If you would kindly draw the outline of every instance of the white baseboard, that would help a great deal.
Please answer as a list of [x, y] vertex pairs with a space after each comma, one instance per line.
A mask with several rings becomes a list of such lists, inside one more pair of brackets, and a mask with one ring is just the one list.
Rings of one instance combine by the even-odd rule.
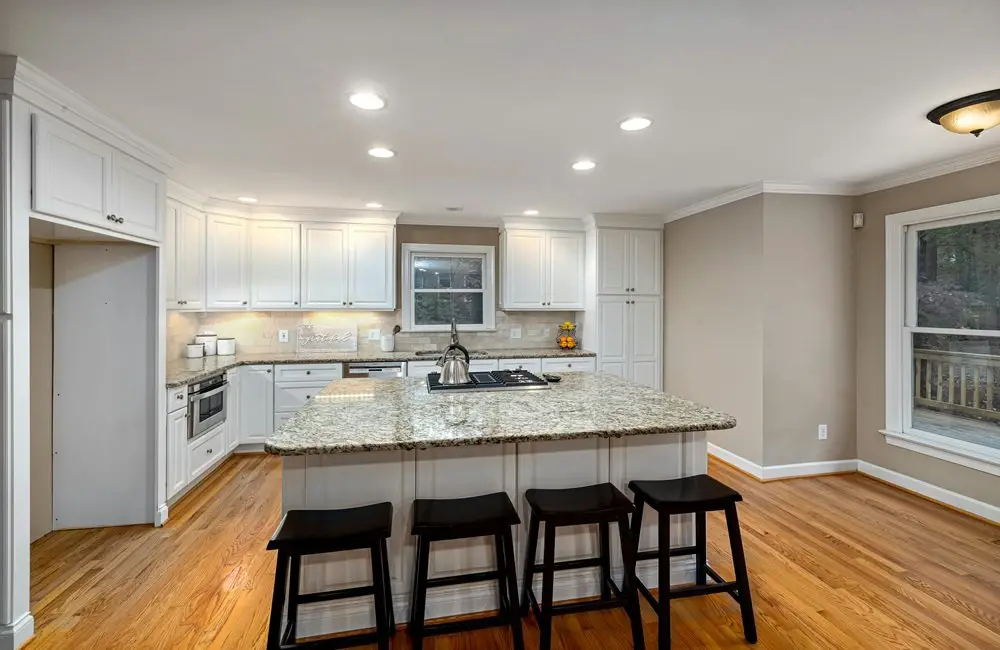
[[[302, 637], [373, 628], [375, 623], [371, 596], [337, 602], [318, 603], [300, 606], [298, 619], [297, 634]], [[493, 581], [478, 584], [438, 588], [428, 591], [425, 619], [429, 620], [497, 609], [497, 587]], [[555, 573], [553, 594], [555, 602], [599, 595], [598, 569], [579, 569]], [[695, 579], [694, 557], [680, 557], [671, 560], [671, 583], [676, 585], [693, 583]], [[393, 597], [394, 609], [397, 625], [405, 624], [409, 618], [409, 593], [395, 593]], [[656, 561], [642, 561], [637, 568], [638, 577], [651, 588], [655, 588], [657, 579]], [[535, 594], [540, 599], [540, 577], [536, 576]], [[615, 578], [620, 585], [620, 574], [616, 573]]]
[[995, 506], [960, 494], [892, 470], [863, 461], [858, 461], [858, 471], [862, 473], [924, 496], [936, 501], [996, 523], [1000, 523], [1000, 507]]
[[782, 465], [762, 466], [711, 443], [707, 443], [708, 454], [738, 468], [762, 481], [840, 473], [857, 472], [857, 459], [799, 463]]
[[237, 454], [255, 454], [264, 453], [264, 443], [245, 443], [237, 446], [232, 453]]
[[166, 503], [162, 503], [157, 509], [154, 520], [154, 526], [159, 527], [163, 526], [168, 520], [169, 516], [168, 506]]
[[25, 644], [30, 639], [34, 636], [34, 621], [33, 616], [29, 613], [25, 613], [16, 621], [10, 625], [0, 625], [0, 650], [16, 650]]

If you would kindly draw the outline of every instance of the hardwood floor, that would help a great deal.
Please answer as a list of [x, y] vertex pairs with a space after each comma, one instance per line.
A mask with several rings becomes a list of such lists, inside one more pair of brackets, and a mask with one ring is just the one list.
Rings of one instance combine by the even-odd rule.
[[[757, 649], [851, 648], [1000, 648], [1000, 529], [858, 475], [820, 477], [762, 484], [714, 460], [709, 472], [744, 493], [740, 514], [752, 584], [760, 639]], [[173, 509], [168, 525], [160, 529], [137, 527], [52, 533], [32, 546], [32, 605], [37, 633], [28, 650], [81, 648], [180, 649], [194, 648], [263, 649], [275, 557], [263, 549], [280, 516], [280, 462], [273, 457], [235, 457]], [[674, 648], [744, 648], [739, 609], [727, 595], [682, 600], [673, 604]], [[558, 617], [553, 647], [558, 650], [625, 650], [630, 646], [627, 619], [615, 611]], [[510, 648], [507, 631], [489, 630], [427, 640], [427, 650], [485, 650]], [[723, 517], [709, 515], [709, 559], [725, 578], [732, 578]], [[647, 648], [656, 647], [656, 618], [644, 603]], [[527, 648], [537, 648], [537, 628], [530, 622], [525, 625]], [[397, 635], [393, 648], [408, 649], [404, 633]]]

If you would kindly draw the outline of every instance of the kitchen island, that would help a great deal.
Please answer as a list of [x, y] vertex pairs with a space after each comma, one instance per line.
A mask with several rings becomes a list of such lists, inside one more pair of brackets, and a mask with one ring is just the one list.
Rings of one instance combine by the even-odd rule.
[[[705, 431], [734, 428], [734, 417], [606, 374], [568, 373], [549, 390], [430, 394], [423, 378], [388, 380], [349, 379], [332, 382], [267, 441], [265, 451], [283, 456], [283, 510], [344, 508], [388, 500], [394, 507], [393, 532], [389, 547], [393, 597], [397, 621], [407, 621], [415, 545], [409, 533], [411, 504], [414, 498], [451, 498], [506, 490], [520, 512], [523, 524], [515, 533], [519, 574], [523, 559], [528, 517], [522, 494], [529, 488], [558, 488], [610, 481], [624, 491], [631, 479], [673, 478], [705, 473], [707, 464]], [[370, 583], [367, 551], [304, 558], [301, 590], [305, 593]], [[299, 636], [371, 627], [374, 623], [370, 599], [302, 606], [299, 613]], [[435, 543], [429, 567], [432, 577], [493, 569], [492, 539]], [[490, 582], [431, 590], [427, 602], [428, 619], [496, 609], [496, 586]], [[584, 526], [559, 532], [556, 551], [558, 560], [592, 556], [597, 552], [597, 527]], [[599, 594], [596, 568], [557, 573], [554, 598], [561, 600]], [[693, 518], [679, 516], [672, 528], [675, 545], [693, 543]], [[693, 581], [693, 558], [674, 558], [671, 581], [680, 583]], [[640, 539], [640, 549], [652, 548], [656, 530], [655, 518], [647, 516]], [[638, 573], [655, 584], [655, 563], [642, 562]], [[621, 572], [620, 565], [612, 568], [617, 579]]]

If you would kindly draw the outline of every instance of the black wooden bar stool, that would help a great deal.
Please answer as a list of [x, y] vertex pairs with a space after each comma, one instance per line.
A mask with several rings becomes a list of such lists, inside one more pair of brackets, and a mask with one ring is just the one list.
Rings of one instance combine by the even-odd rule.
[[[632, 518], [632, 537], [637, 549], [642, 520], [643, 506], [647, 504], [658, 512], [658, 549], [636, 553], [638, 560], [658, 559], [659, 600], [654, 598], [647, 587], [639, 580], [638, 586], [658, 614], [659, 650], [670, 649], [670, 600], [717, 593], [728, 593], [740, 604], [745, 639], [750, 643], [756, 643], [757, 636], [748, 576], [736, 505], [742, 498], [739, 493], [708, 475], [697, 476], [669, 480], [631, 481], [629, 485], [635, 496], [635, 513]], [[708, 565], [706, 555], [706, 512], [725, 510], [736, 579], [729, 583]], [[670, 556], [696, 555], [696, 585], [692, 587], [670, 589]], [[696, 528], [695, 546], [670, 548], [670, 515], [695, 514]], [[712, 577], [712, 584], [708, 584], [708, 577]]]
[[[387, 540], [391, 535], [392, 503], [385, 503], [340, 510], [291, 510], [285, 515], [267, 546], [267, 550], [278, 550], [278, 556], [268, 633], [267, 650], [282, 650], [296, 648], [342, 648], [377, 643], [379, 650], [388, 650], [390, 638], [395, 630], [388, 570]], [[296, 642], [297, 611], [300, 604], [337, 600], [373, 594], [376, 623], [375, 631], [337, 638], [301, 643]], [[353, 550], [370, 549], [373, 585], [305, 594], [299, 592], [301, 556]], [[282, 630], [282, 617], [287, 590], [287, 626]]]
[[[414, 500], [412, 532], [417, 538], [417, 550], [410, 619], [408, 630], [414, 650], [421, 650], [424, 637], [503, 625], [510, 626], [515, 650], [524, 650], [524, 645], [517, 594], [516, 574], [511, 527], [521, 523], [514, 507], [506, 493], [502, 492], [473, 497], [452, 499], [418, 499]], [[431, 588], [488, 581], [497, 580], [499, 600], [499, 615], [427, 625], [424, 620], [427, 590]], [[434, 578], [428, 578], [431, 542], [472, 538], [490, 536], [494, 537], [496, 570]]]
[[[538, 621], [540, 632], [539, 650], [549, 650], [551, 645], [553, 615], [623, 606], [630, 619], [634, 649], [644, 650], [643, 634], [635, 575], [635, 548], [632, 541], [628, 518], [634, 507], [624, 494], [610, 483], [567, 489], [528, 489], [525, 498], [531, 509], [531, 515], [525, 561], [522, 600], [522, 612], [526, 614], [530, 603]], [[600, 566], [601, 574], [601, 598], [596, 601], [582, 601], [558, 605], [553, 604], [554, 571]], [[557, 527], [596, 524], [599, 528], [600, 553], [598, 557], [555, 562], [555, 542]], [[609, 526], [617, 522], [621, 545], [624, 568], [623, 584], [620, 591], [611, 576]], [[545, 533], [542, 565], [535, 564], [540, 523], [545, 522]], [[540, 607], [532, 589], [534, 573], [542, 573], [542, 599]]]

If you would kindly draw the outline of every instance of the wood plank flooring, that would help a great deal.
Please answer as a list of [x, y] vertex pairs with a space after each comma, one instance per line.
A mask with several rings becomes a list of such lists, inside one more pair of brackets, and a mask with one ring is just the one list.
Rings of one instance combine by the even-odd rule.
[[[746, 500], [740, 511], [762, 649], [872, 648], [1000, 648], [1000, 528], [968, 517], [856, 474], [761, 484], [714, 460], [709, 472], [742, 492]], [[246, 456], [233, 458], [172, 510], [169, 523], [161, 529], [142, 527], [56, 532], [32, 545], [32, 608], [38, 633], [27, 649], [166, 649], [211, 648], [263, 650], [275, 557], [263, 549], [280, 515], [280, 461], [270, 456]], [[674, 648], [744, 648], [739, 609], [727, 595], [682, 600], [673, 604]], [[623, 612], [609, 611], [559, 617], [555, 623], [555, 650], [626, 650], [629, 646], [628, 624]], [[506, 630], [488, 630], [427, 640], [427, 650], [485, 650], [510, 648]], [[709, 559], [725, 578], [732, 578], [723, 517], [709, 515]], [[644, 602], [647, 648], [655, 648], [657, 619]], [[537, 648], [537, 627], [531, 621], [525, 625], [527, 648]], [[392, 647], [409, 650], [404, 633], [400, 633]]]

